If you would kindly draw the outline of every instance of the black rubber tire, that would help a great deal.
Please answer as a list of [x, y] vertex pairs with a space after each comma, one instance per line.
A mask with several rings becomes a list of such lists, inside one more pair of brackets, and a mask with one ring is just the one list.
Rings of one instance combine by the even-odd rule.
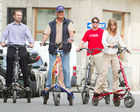
[[37, 89], [37, 82], [36, 81], [32, 81], [30, 82], [30, 86], [32, 93], [32, 97], [36, 97]]
[[89, 95], [85, 92], [83, 92], [82, 95], [82, 102], [83, 104], [87, 104], [89, 101]]
[[94, 99], [94, 101], [92, 98], [92, 102], [93, 106], [97, 106], [99, 102], [99, 100], [98, 99]]
[[53, 96], [55, 106], [59, 106], [60, 104], [60, 95], [56, 93], [54, 93]]
[[31, 103], [31, 92], [27, 92], [27, 102], [30, 103]]
[[73, 104], [73, 97], [72, 96], [68, 96], [69, 105], [72, 106]]
[[43, 104], [47, 104], [47, 102], [49, 98], [49, 97], [46, 93], [44, 96]]
[[13, 103], [16, 103], [17, 95], [17, 91], [14, 90], [13, 93]]
[[105, 98], [105, 102], [106, 104], [110, 104], [110, 95], [106, 95]]
[[6, 103], [7, 103], [8, 96], [6, 94], [4, 95], [3, 96], [3, 100], [4, 98], [3, 102]]
[[114, 106], [119, 107], [120, 105], [120, 100], [116, 100], [114, 101], [113, 99], [113, 102]]
[[135, 102], [134, 98], [131, 96], [126, 96], [124, 99], [124, 105], [128, 108], [130, 108], [134, 106]]

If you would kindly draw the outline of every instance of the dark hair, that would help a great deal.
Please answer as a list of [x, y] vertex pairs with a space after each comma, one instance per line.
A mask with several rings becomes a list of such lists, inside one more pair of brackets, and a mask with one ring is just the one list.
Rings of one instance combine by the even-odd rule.
[[22, 14], [22, 10], [18, 9], [14, 10], [13, 16], [14, 15], [17, 13], [15, 12], [21, 12]]
[[94, 20], [97, 20], [99, 24], [100, 21], [98, 17], [94, 17], [94, 19], [93, 17], [91, 21], [93, 24]]

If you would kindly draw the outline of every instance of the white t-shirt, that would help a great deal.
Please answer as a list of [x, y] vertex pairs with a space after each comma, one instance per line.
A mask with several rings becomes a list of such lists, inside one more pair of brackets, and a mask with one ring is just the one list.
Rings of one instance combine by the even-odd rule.
[[123, 41], [122, 40], [121, 35], [120, 37], [119, 29], [117, 32], [115, 36], [110, 35], [108, 31], [106, 30], [103, 32], [102, 43], [104, 47], [104, 48], [103, 52], [109, 54], [117, 54], [118, 50], [118, 48], [111, 48], [107, 47], [111, 44], [114, 45], [117, 45], [121, 47], [126, 47]]

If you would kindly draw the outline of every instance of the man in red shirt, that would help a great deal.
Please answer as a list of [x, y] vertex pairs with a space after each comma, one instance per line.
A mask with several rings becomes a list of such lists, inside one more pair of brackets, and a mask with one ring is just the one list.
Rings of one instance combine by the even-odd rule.
[[[84, 45], [87, 41], [88, 43], [88, 49], [99, 48], [99, 49], [103, 49], [102, 40], [103, 31], [104, 31], [103, 29], [99, 28], [99, 22], [100, 22], [98, 18], [99, 17], [95, 17], [91, 20], [92, 24], [92, 29], [89, 30], [85, 33], [83, 39], [82, 37], [82, 41], [76, 51], [79, 52], [81, 47], [82, 49]], [[93, 55], [91, 62], [91, 75], [93, 74], [94, 70], [94, 66], [95, 66], [97, 71], [99, 75], [101, 74], [102, 66], [102, 61], [103, 63], [102, 58], [103, 60], [102, 55], [102, 51], [96, 49], [96, 51], [95, 49], [93, 54], [92, 52], [92, 57]], [[107, 81], [105, 81], [103, 87], [103, 92], [108, 92], [108, 85]], [[87, 51], [87, 60], [89, 55], [89, 54]]]

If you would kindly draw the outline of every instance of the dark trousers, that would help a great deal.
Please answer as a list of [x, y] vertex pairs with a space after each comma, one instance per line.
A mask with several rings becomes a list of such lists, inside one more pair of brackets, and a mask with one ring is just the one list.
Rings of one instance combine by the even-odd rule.
[[[13, 74], [13, 69], [15, 57], [16, 49], [14, 47], [10, 46], [9, 48], [8, 46], [7, 53], [7, 59], [6, 57], [7, 61], [7, 65], [6, 76], [6, 86], [8, 87], [12, 84]], [[24, 86], [26, 86], [24, 87], [29, 86], [29, 81], [28, 70], [27, 66], [28, 68], [27, 64], [28, 58], [27, 51], [25, 47], [21, 47], [20, 49], [19, 47], [19, 55], [20, 59], [19, 62], [21, 70], [23, 74]]]

